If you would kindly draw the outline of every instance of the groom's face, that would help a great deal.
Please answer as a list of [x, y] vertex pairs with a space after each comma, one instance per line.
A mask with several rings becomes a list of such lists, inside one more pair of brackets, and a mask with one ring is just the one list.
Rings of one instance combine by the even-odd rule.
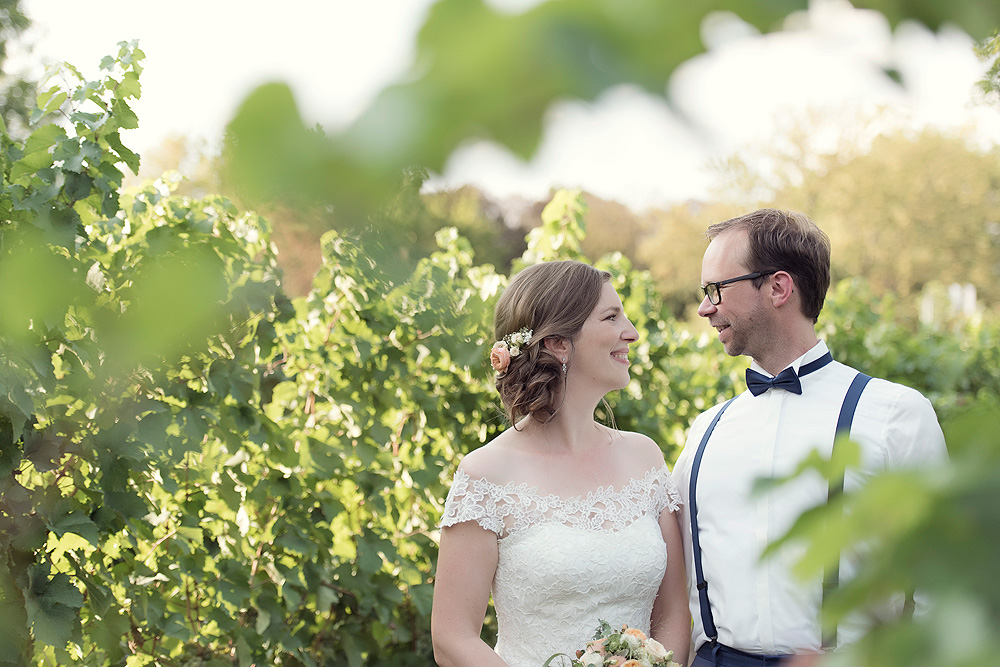
[[[724, 285], [720, 289], [720, 303], [712, 304], [707, 296], [702, 301], [698, 310], [699, 315], [706, 318], [711, 326], [717, 330], [719, 339], [729, 356], [748, 355], [756, 358], [775, 341], [763, 294], [749, 279]], [[701, 278], [702, 284], [721, 281], [752, 273], [742, 261], [747, 254], [748, 237], [744, 230], [729, 230], [714, 238], [704, 254]]]

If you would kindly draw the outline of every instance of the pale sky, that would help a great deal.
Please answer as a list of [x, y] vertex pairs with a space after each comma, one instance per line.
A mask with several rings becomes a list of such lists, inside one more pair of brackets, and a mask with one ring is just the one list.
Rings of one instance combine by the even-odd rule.
[[[717, 16], [703, 29], [708, 52], [682, 65], [665, 88], [672, 103], [630, 87], [613, 88], [594, 103], [561, 103], [546, 114], [547, 132], [536, 157], [527, 165], [500, 147], [483, 143], [459, 150], [435, 183], [446, 187], [471, 183], [496, 196], [544, 197], [551, 187], [579, 187], [638, 209], [708, 196], [718, 177], [709, 164], [739, 151], [751, 160], [788, 123], [812, 110], [825, 115], [830, 125], [815, 133], [818, 143], [846, 131], [837, 124], [883, 106], [916, 127], [928, 124], [947, 130], [969, 125], [989, 141], [1000, 143], [1000, 109], [973, 105], [973, 86], [985, 67], [973, 56], [971, 38], [952, 28], [933, 33], [911, 23], [891, 31], [881, 14], [853, 9], [845, 0], [821, 0], [806, 14], [791, 18], [788, 31], [761, 37], [735, 17]], [[432, 0], [284, 0], [281, 4], [259, 0], [177, 0], [167, 4], [130, 0], [23, 0], [34, 27], [26, 38], [35, 48], [26, 61], [37, 69], [42, 62], [67, 61], [93, 76], [103, 56], [116, 53], [118, 41], [138, 39], [146, 57], [141, 99], [135, 105], [141, 128], [125, 134], [125, 143], [142, 154], [172, 135], [185, 135], [213, 149], [241, 100], [258, 84], [278, 80], [290, 84], [308, 123], [319, 123], [334, 131], [360, 114], [382, 87], [404, 75], [413, 61], [415, 35]], [[879, 73], [881, 65], [900, 69], [907, 84], [904, 90]], [[523, 6], [536, 0], [493, 0]]]

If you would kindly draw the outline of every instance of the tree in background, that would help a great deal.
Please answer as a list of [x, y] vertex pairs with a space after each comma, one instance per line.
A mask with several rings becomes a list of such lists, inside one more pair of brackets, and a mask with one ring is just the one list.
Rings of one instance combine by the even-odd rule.
[[975, 284], [982, 302], [989, 307], [1000, 306], [1000, 183], [1000, 150], [980, 151], [964, 140], [925, 130], [913, 138], [902, 133], [876, 138], [868, 153], [843, 162], [831, 156], [819, 168], [806, 172], [803, 185], [781, 191], [776, 199], [801, 208], [822, 221], [832, 240], [837, 277], [864, 276], [877, 290], [904, 298], [917, 294], [932, 280]]
[[755, 195], [764, 197], [752, 205], [801, 210], [815, 220], [831, 238], [834, 278], [864, 277], [878, 294], [892, 294], [900, 299], [900, 314], [916, 320], [924, 290], [932, 291], [941, 283], [974, 284], [981, 307], [1000, 307], [1000, 225], [1000, 149], [979, 147], [966, 135], [950, 136], [934, 130], [858, 131], [831, 152], [817, 152], [793, 137], [809, 137], [808, 126], [796, 128], [784, 143], [796, 149], [770, 153], [771, 162], [778, 165], [766, 175], [736, 157], [726, 167], [741, 177], [746, 200]]
[[619, 252], [630, 258], [636, 258], [638, 244], [643, 232], [641, 217], [619, 202], [606, 200], [589, 194], [583, 194], [587, 207], [588, 232], [583, 242], [582, 250], [589, 256], [596, 257], [611, 252]]
[[159, 146], [143, 154], [138, 174], [126, 174], [123, 184], [127, 187], [138, 186], [148, 180], [154, 180], [169, 172], [176, 172], [183, 175], [183, 179], [177, 179], [175, 192], [181, 196], [202, 197], [212, 194], [225, 194], [221, 173], [221, 161], [219, 157], [211, 155], [202, 142], [195, 142], [184, 136], [174, 135], [164, 139]]
[[704, 296], [700, 291], [701, 262], [707, 243], [705, 232], [709, 225], [738, 215], [746, 211], [733, 204], [690, 202], [672, 207], [667, 210], [650, 210], [641, 217], [644, 233], [637, 245], [636, 258], [652, 275], [660, 292], [668, 304], [674, 316], [680, 319], [697, 319], [694, 313]]
[[[875, 294], [896, 296], [896, 313], [915, 322], [923, 306], [940, 292], [938, 315], [953, 308], [947, 293], [950, 284], [975, 286], [979, 308], [998, 308], [1000, 301], [1000, 150], [978, 147], [965, 136], [949, 136], [936, 131], [875, 130], [883, 124], [876, 119], [860, 119], [848, 127], [834, 151], [824, 152], [810, 145], [811, 137], [827, 127], [819, 117], [796, 125], [761, 149], [762, 162], [770, 166], [766, 173], [740, 153], [721, 166], [732, 185], [717, 202], [693, 202], [631, 216], [629, 225], [601, 215], [600, 207], [588, 216], [588, 229], [603, 241], [588, 242], [589, 248], [623, 251], [654, 276], [657, 288], [678, 318], [693, 317], [701, 259], [706, 243], [704, 232], [708, 225], [762, 206], [805, 211], [827, 232], [832, 241], [834, 279], [857, 277], [865, 279]], [[614, 233], [618, 226], [637, 230], [615, 242]]]

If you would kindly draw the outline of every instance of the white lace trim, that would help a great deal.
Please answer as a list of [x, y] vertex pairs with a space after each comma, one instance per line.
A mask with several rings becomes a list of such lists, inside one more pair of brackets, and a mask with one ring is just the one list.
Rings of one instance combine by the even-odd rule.
[[650, 469], [641, 479], [632, 479], [618, 492], [612, 486], [600, 487], [583, 497], [563, 498], [553, 494], [539, 495], [536, 487], [528, 487], [527, 483], [498, 485], [485, 479], [473, 479], [461, 469], [457, 471], [446, 501], [441, 526], [445, 527], [472, 520], [502, 538], [519, 533], [535, 525], [546, 523], [559, 523], [591, 531], [620, 532], [642, 516], [651, 515], [657, 517], [665, 510], [676, 513], [681, 507], [680, 495], [668, 469], [664, 467]]

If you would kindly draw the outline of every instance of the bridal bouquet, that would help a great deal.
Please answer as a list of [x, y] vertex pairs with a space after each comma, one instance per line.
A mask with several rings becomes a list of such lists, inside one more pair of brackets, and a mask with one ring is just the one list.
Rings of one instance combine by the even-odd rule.
[[[587, 643], [584, 649], [576, 651], [576, 659], [570, 659], [571, 667], [681, 667], [672, 660], [673, 651], [668, 651], [656, 640], [648, 637], [640, 630], [623, 625], [620, 630], [614, 630], [606, 621], [601, 620], [592, 640]], [[556, 657], [569, 658], [564, 654], [557, 654], [550, 657], [541, 667], [550, 667]]]

